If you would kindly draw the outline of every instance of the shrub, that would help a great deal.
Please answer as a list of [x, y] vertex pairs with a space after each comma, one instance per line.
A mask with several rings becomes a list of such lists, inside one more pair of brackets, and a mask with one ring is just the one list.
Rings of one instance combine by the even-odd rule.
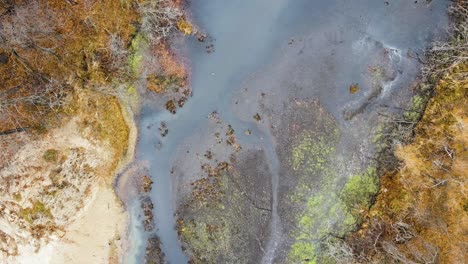
[[58, 159], [58, 151], [54, 149], [50, 149], [46, 150], [42, 158], [48, 162], [56, 162]]

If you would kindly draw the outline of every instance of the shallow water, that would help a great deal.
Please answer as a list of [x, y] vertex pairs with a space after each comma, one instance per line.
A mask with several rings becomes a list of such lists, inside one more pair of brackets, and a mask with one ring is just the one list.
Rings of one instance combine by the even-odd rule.
[[[335, 118], [342, 129], [351, 134], [342, 147], [352, 153], [357, 145], [364, 144], [358, 138], [368, 136], [373, 127], [376, 113], [383, 104], [397, 106], [409, 98], [410, 91], [409, 86], [418, 74], [418, 62], [406, 56], [409, 50], [419, 51], [435, 37], [443, 35], [443, 28], [446, 24], [445, 10], [447, 1], [434, 1], [428, 5], [423, 1], [392, 1], [386, 6], [385, 1], [365, 0], [354, 1], [338, 0], [330, 1], [288, 0], [198, 0], [191, 3], [189, 8], [197, 25], [213, 39], [214, 53], [205, 52], [205, 44], [190, 38], [186, 44], [189, 51], [193, 96], [176, 115], [161, 110], [145, 100], [139, 123], [139, 138], [136, 159], [148, 164], [148, 172], [154, 182], [151, 198], [155, 205], [156, 233], [160, 238], [166, 259], [169, 263], [186, 263], [188, 259], [183, 252], [175, 230], [175, 215], [183, 196], [189, 192], [189, 181], [197, 178], [200, 165], [194, 155], [203, 153], [209, 141], [206, 136], [215, 128], [207, 117], [216, 110], [221, 121], [242, 132], [249, 128], [253, 135], [235, 134], [244, 149], [260, 149], [264, 151], [271, 176], [271, 211], [270, 229], [264, 255], [260, 257], [262, 263], [273, 263], [283, 238], [282, 217], [278, 209], [278, 194], [282, 176], [281, 163], [278, 157], [277, 141], [285, 139], [275, 138], [271, 129], [277, 120], [270, 119], [257, 122], [251, 117], [257, 113], [280, 112], [285, 103], [295, 98], [317, 98]], [[377, 90], [367, 70], [372, 65], [380, 65], [385, 71], [385, 80], [378, 80], [381, 90]], [[128, 262], [141, 263], [144, 246], [135, 245], [127, 257]], [[159, 135], [158, 125], [165, 121], [170, 132], [164, 139]], [[351, 83], [359, 83], [360, 93], [351, 97], [347, 89]], [[146, 238], [140, 227], [133, 226], [129, 229], [133, 237]], [[218, 149], [219, 155], [223, 155], [223, 149]], [[353, 118], [346, 118], [348, 112]]]

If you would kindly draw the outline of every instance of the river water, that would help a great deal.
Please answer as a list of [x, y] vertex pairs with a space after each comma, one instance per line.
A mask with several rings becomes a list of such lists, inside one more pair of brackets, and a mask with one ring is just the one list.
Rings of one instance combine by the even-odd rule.
[[[270, 173], [271, 213], [262, 255], [253, 261], [264, 263], [278, 262], [278, 252], [286, 236], [282, 221], [283, 215], [279, 209], [280, 187], [286, 184], [277, 142], [285, 140], [273, 132], [276, 121], [271, 117], [258, 123], [252, 117], [257, 113], [267, 117], [267, 112], [280, 113], [286, 102], [300, 98], [316, 98], [337, 121], [341, 130], [351, 131], [352, 137], [341, 145], [350, 153], [357, 153], [356, 146], [370, 149], [368, 140], [358, 141], [359, 137], [367, 137], [375, 125], [376, 115], [382, 105], [396, 107], [408, 101], [411, 93], [410, 85], [418, 75], [418, 62], [407, 55], [419, 52], [435, 38], [442, 37], [447, 20], [445, 12], [448, 1], [417, 1], [397, 0], [391, 1], [359, 0], [197, 0], [190, 3], [188, 7], [195, 23], [209, 35], [208, 42], [202, 43], [191, 37], [184, 44], [189, 59], [190, 79], [193, 95], [174, 116], [149, 100], [143, 100], [139, 123], [139, 137], [136, 156], [137, 162], [143, 162], [154, 183], [150, 196], [155, 205], [154, 213], [156, 228], [166, 260], [171, 264], [187, 263], [188, 258], [183, 251], [175, 230], [176, 214], [184, 197], [190, 192], [189, 182], [195, 180], [200, 165], [194, 153], [202, 154], [208, 141], [205, 136], [214, 130], [208, 117], [215, 110], [221, 120], [241, 133], [236, 135], [243, 148], [263, 150]], [[131, 201], [127, 203], [133, 218], [129, 227], [130, 239], [133, 243], [126, 257], [127, 263], [142, 263], [146, 235], [137, 220], [138, 202]], [[158, 125], [165, 121], [170, 133], [165, 137], [159, 136]], [[347, 88], [354, 83], [359, 83], [360, 93], [351, 97]], [[381, 72], [379, 76], [370, 76], [368, 69], [376, 66]], [[214, 44], [214, 52], [207, 53], [205, 45]], [[366, 164], [365, 157], [357, 157], [358, 162]], [[249, 137], [242, 132], [251, 131]]]

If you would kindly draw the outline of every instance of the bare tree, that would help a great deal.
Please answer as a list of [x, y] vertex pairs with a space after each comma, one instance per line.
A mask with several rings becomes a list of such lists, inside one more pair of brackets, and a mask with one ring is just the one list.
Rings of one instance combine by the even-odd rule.
[[3, 16], [1, 22], [0, 29], [0, 48], [7, 50], [29, 49], [34, 48], [49, 53], [54, 53], [54, 49], [56, 44], [52, 36], [57, 35], [55, 28], [55, 15], [51, 9], [44, 5], [36, 1], [31, 1], [26, 4], [19, 5], [15, 5], [10, 15]]
[[20, 3], [11, 3], [7, 12], [0, 17], [0, 49], [10, 55], [13, 70], [5, 73], [4, 78], [10, 77], [14, 79], [14, 75], [24, 76], [8, 86], [0, 88], [0, 121], [8, 123], [14, 127], [21, 128], [35, 120], [36, 121], [47, 112], [62, 106], [67, 86], [65, 82], [51, 77], [44, 73], [43, 62], [58, 58], [55, 50], [59, 44], [60, 35], [57, 31], [57, 21], [55, 12], [45, 4], [38, 1], [28, 1]]
[[357, 263], [354, 254], [353, 249], [343, 240], [328, 236], [321, 242], [321, 246], [323, 251], [323, 256], [333, 259], [338, 264], [344, 263], [349, 264], [353, 263]]
[[449, 14], [453, 21], [453, 22], [450, 28], [452, 37], [449, 41], [440, 41], [434, 42], [431, 48], [426, 53], [426, 57], [425, 66], [423, 67], [423, 71], [426, 76], [435, 73], [440, 73], [453, 68], [461, 62], [468, 60], [468, 1], [457, 1], [452, 3], [448, 10]]
[[394, 244], [390, 242], [385, 241], [383, 242], [382, 243], [382, 247], [385, 252], [394, 259], [404, 264], [415, 264], [417, 263], [409, 259], [401, 252], [399, 250]]
[[146, 1], [143, 3], [139, 4], [138, 9], [142, 17], [141, 31], [153, 44], [169, 36], [169, 34], [177, 28], [177, 24], [178, 20], [182, 17], [182, 13], [177, 7], [173, 5], [167, 0], [157, 0], [153, 1]]
[[110, 52], [112, 61], [110, 67], [111, 65], [112, 70], [119, 70], [127, 67], [127, 64], [129, 53], [126, 47], [126, 45], [124, 41], [119, 34], [110, 34], [109, 36], [109, 40], [108, 45]]

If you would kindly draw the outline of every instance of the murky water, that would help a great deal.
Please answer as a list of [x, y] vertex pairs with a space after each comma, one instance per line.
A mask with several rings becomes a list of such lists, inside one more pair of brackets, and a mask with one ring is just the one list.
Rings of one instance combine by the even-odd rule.
[[[259, 149], [264, 151], [271, 176], [271, 210], [270, 229], [264, 253], [256, 260], [264, 263], [273, 263], [284, 238], [281, 212], [278, 208], [280, 186], [285, 184], [278, 153], [278, 141], [285, 140], [274, 136], [273, 129], [280, 121], [270, 118], [257, 122], [252, 117], [257, 113], [265, 116], [268, 112], [281, 113], [286, 103], [297, 98], [317, 98], [338, 121], [341, 130], [345, 130], [351, 135], [342, 139], [343, 147], [349, 153], [358, 153], [357, 147], [369, 142], [364, 139], [377, 124], [372, 123], [382, 105], [398, 106], [408, 98], [410, 84], [418, 74], [418, 62], [408, 56], [408, 52], [419, 51], [436, 36], [440, 36], [446, 23], [445, 9], [447, 1], [394, 1], [360, 0], [356, 1], [336, 0], [313, 1], [309, 0], [200, 0], [192, 1], [189, 7], [195, 21], [213, 40], [214, 52], [208, 54], [205, 50], [206, 43], [200, 43], [193, 39], [188, 40], [193, 96], [175, 115], [159, 110], [149, 101], [145, 102], [139, 123], [139, 141], [137, 149], [137, 159], [148, 164], [148, 173], [155, 182], [150, 196], [155, 205], [155, 219], [157, 231], [167, 262], [175, 264], [187, 262], [175, 229], [175, 215], [182, 198], [190, 192], [190, 181], [196, 180], [200, 165], [193, 156], [204, 151], [209, 140], [204, 137], [214, 129], [207, 117], [215, 110], [219, 115], [219, 119], [241, 133], [235, 134], [244, 149]], [[129, 262], [141, 263], [142, 247], [134, 246]], [[170, 134], [164, 138], [159, 135], [158, 127], [161, 122], [166, 122]], [[358, 82], [360, 90], [358, 94], [350, 96], [348, 86]], [[145, 237], [140, 228], [130, 228], [133, 237]], [[373, 67], [379, 70], [379, 76], [373, 76], [368, 70]], [[248, 136], [241, 132], [248, 129], [253, 133]]]

